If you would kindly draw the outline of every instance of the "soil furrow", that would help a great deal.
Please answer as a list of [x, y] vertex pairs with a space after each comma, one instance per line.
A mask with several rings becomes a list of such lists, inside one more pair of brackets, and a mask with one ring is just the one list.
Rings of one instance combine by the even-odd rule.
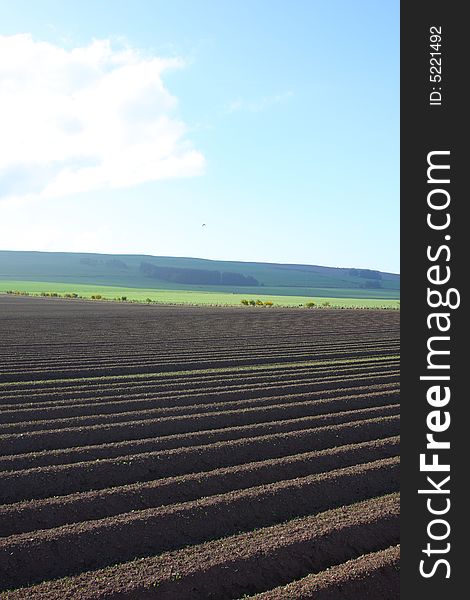
[[[364, 398], [364, 406], [397, 402], [399, 398], [398, 382], [393, 382], [379, 385], [338, 388], [310, 392], [311, 385], [299, 386], [299, 391], [295, 394], [295, 387], [287, 389], [287, 394], [271, 395], [274, 391], [279, 393], [279, 388], [272, 390], [268, 389], [266, 393], [254, 393], [223, 392], [216, 395], [189, 395], [168, 399], [154, 399], [136, 407], [130, 401], [124, 401], [116, 407], [115, 411], [103, 412], [96, 408], [92, 414], [65, 418], [57, 418], [40, 409], [32, 411], [31, 420], [18, 419], [14, 422], [0, 423], [0, 436], [11, 433], [52, 430], [75, 427], [92, 426], [102, 424], [149, 420], [180, 415], [191, 415], [196, 418], [201, 414], [220, 413], [224, 412], [228, 415], [234, 411], [240, 413], [260, 407], [265, 411], [273, 409], [277, 406], [292, 409], [303, 406], [312, 401], [321, 406], [326, 398], [337, 397], [342, 398], [345, 405], [353, 404], [357, 398]], [[5, 415], [11, 418], [11, 414], [6, 410]]]
[[[301, 578], [330, 567], [331, 574], [341, 569], [340, 581], [351, 571], [357, 572], [358, 568], [349, 569], [340, 563], [379, 549], [376, 559], [389, 559], [390, 550], [379, 550], [396, 542], [398, 535], [398, 495], [392, 494], [378, 498], [323, 512], [317, 515], [294, 519], [284, 524], [264, 528], [254, 532], [240, 534], [148, 558], [134, 561], [64, 579], [44, 583], [4, 595], [11, 600], [136, 600], [209, 600], [233, 600], [297, 580], [296, 584], [309, 583]], [[291, 600], [300, 596], [283, 594], [282, 599]], [[357, 560], [369, 562], [369, 554]], [[335, 596], [329, 596], [327, 600], [334, 600]]]
[[360, 410], [368, 411], [378, 410], [382, 406], [383, 415], [388, 414], [387, 404], [393, 405], [398, 399], [397, 392], [389, 395], [372, 394], [370, 399], [364, 396], [359, 397], [358, 402], [367, 405], [379, 404], [379, 408], [369, 408], [346, 411], [325, 415], [318, 415], [318, 407], [315, 401], [296, 404], [287, 404], [261, 408], [194, 414], [189, 419], [185, 416], [167, 417], [153, 419], [101, 424], [67, 428], [5, 434], [0, 435], [0, 452], [7, 454], [30, 452], [40, 449], [56, 449], [65, 447], [87, 445], [99, 442], [115, 442], [132, 439], [188, 433], [203, 430], [217, 429], [221, 427], [233, 427], [302, 418], [323, 419], [324, 423], [335, 423], [362, 418]]
[[[151, 406], [157, 401], [159, 405], [171, 403], [171, 399], [182, 399], [177, 403], [183, 405], [185, 398], [197, 398], [202, 396], [201, 389], [185, 390], [172, 390], [156, 392], [145, 392], [139, 391], [138, 386], [128, 388], [113, 396], [93, 395], [86, 397], [75, 396], [67, 399], [38, 402], [30, 402], [34, 398], [29, 395], [19, 396], [14, 404], [2, 404], [1, 423], [24, 421], [43, 411], [45, 415], [55, 418], [79, 416], [83, 411], [94, 410], [100, 413], [119, 412], [119, 407], [126, 404], [135, 408]], [[329, 379], [309, 379], [298, 383], [294, 380], [276, 386], [273, 392], [272, 386], [261, 384], [251, 384], [214, 387], [205, 387], [204, 396], [212, 396], [216, 398], [220, 394], [231, 393], [243, 395], [247, 398], [262, 397], [261, 390], [266, 395], [286, 395], [295, 392], [302, 392], [327, 391], [337, 389], [341, 389], [344, 395], [348, 389], [370, 386], [378, 386], [399, 381], [399, 371], [393, 370], [372, 375], [361, 375], [357, 377], [337, 377]], [[304, 391], [301, 386], [306, 386]]]
[[[373, 552], [339, 565], [317, 574], [311, 575], [280, 588], [275, 589], [253, 596], [253, 600], [313, 600], [362, 600], [366, 598], [386, 600], [397, 600], [400, 596], [400, 577], [399, 573], [400, 549], [398, 545], [379, 551]], [[115, 600], [126, 597], [130, 600], [130, 596], [115, 596], [110, 596]]]
[[4, 589], [35, 583], [48, 579], [61, 577], [171, 550], [250, 530], [254, 527], [265, 527], [296, 517], [305, 516], [396, 491], [398, 487], [398, 459], [392, 458], [290, 481], [266, 485], [176, 505], [132, 513], [106, 519], [22, 534], [0, 540], [0, 580]]
[[146, 509], [167, 504], [178, 503], [242, 488], [295, 478], [361, 463], [396, 456], [400, 450], [398, 436], [382, 440], [378, 440], [324, 450], [302, 453], [281, 458], [255, 462], [242, 465], [154, 481], [110, 488], [100, 491], [76, 493], [72, 495], [7, 505], [0, 507], [0, 537], [42, 529], [54, 528], [66, 524], [99, 519], [127, 512]]
[[[191, 447], [227, 441], [254, 439], [270, 435], [283, 436], [288, 440], [291, 433], [301, 435], [312, 426], [312, 417], [302, 418], [230, 428], [225, 428], [152, 438], [146, 438], [78, 447], [7, 456], [0, 458], [0, 465], [4, 471], [20, 470], [58, 465], [66, 465], [79, 462], [94, 461], [150, 452]], [[365, 437], [356, 437], [352, 439], [346, 439], [344, 443], [371, 440], [375, 437], [384, 437], [398, 433], [399, 421], [398, 416], [364, 420], [352, 425], [354, 431]], [[340, 434], [349, 435], [350, 423], [343, 425], [338, 425]], [[321, 435], [321, 430], [313, 429]], [[336, 444], [334, 440], [326, 443]], [[358, 428], [363, 425], [362, 431]]]
[[34, 385], [0, 385], [0, 403], [5, 406], [18, 400], [24, 401], [24, 397], [35, 401], [34, 404], [51, 402], [51, 406], [61, 398], [66, 402], [68, 398], [75, 400], [100, 397], [105, 398], [132, 392], [145, 394], [207, 389], [212, 387], [239, 386], [242, 382], [246, 385], [268, 384], [272, 382], [295, 382], [309, 380], [327, 383], [334, 380], [340, 381], [384, 374], [396, 371], [400, 366], [397, 358], [377, 361], [373, 360], [353, 363], [354, 366], [342, 365], [339, 372], [339, 365], [327, 368], [313, 365], [295, 368], [273, 369], [251, 371], [246, 370], [221, 373], [217, 371], [210, 374], [203, 372], [187, 374], [150, 377], [112, 379], [107, 379], [105, 388], [101, 379], [66, 380], [59, 382], [38, 382]]

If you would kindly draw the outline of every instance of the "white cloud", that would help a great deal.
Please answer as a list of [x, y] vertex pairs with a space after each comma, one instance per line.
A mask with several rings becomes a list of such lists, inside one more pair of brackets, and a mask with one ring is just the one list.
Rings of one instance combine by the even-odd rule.
[[95, 41], [86, 46], [67, 50], [49, 43], [35, 41], [28, 33], [9, 36], [0, 36], [0, 198], [14, 201], [31, 197], [56, 197], [79, 192], [130, 186], [159, 179], [200, 175], [204, 169], [204, 158], [187, 139], [187, 127], [175, 114], [177, 99], [171, 95], [162, 82], [162, 73], [166, 70], [183, 67], [180, 59], [164, 59], [146, 55], [132, 48], [113, 49], [108, 39]]
[[226, 109], [227, 113], [241, 112], [242, 111], [255, 113], [260, 112], [272, 106], [283, 103], [289, 100], [293, 95], [292, 91], [288, 91], [286, 92], [261, 98], [262, 99], [248, 101], [244, 99], [240, 98], [229, 103]]

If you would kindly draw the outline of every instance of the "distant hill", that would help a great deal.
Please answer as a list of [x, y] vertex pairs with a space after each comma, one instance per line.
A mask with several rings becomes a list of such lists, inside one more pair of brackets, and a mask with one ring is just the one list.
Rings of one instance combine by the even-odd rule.
[[361, 268], [340, 268], [311, 265], [209, 260], [204, 259], [177, 257], [162, 257], [143, 255], [122, 255], [56, 252], [0, 251], [0, 281], [38, 281], [60, 283], [74, 283], [129, 287], [134, 288], [175, 289], [256, 293], [287, 295], [329, 295], [333, 297], [382, 298], [399, 298], [400, 275]]

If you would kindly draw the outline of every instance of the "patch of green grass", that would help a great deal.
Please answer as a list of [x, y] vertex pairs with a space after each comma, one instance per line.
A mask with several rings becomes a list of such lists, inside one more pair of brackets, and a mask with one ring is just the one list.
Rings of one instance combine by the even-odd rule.
[[[261, 295], [237, 294], [233, 293], [184, 290], [170, 290], [142, 288], [132, 288], [98, 285], [67, 283], [55, 283], [36, 281], [1, 281], [0, 283], [0, 292], [6, 292], [12, 290], [29, 293], [33, 295], [56, 294], [62, 296], [75, 294], [86, 299], [99, 296], [97, 299], [122, 301], [123, 296], [128, 301], [134, 301], [148, 303], [218, 306], [240, 306], [242, 299], [260, 303], [272, 302], [274, 306], [285, 307], [298, 307], [314, 301], [316, 305], [330, 306], [334, 308], [399, 308], [399, 301], [394, 299], [375, 299], [338, 297], [320, 298], [305, 296]], [[259, 304], [258, 309], [263, 310]]]

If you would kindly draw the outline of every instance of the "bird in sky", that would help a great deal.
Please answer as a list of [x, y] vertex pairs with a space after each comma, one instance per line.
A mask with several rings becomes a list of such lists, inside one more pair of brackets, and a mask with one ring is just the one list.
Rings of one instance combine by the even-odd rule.
[[202, 227], [205, 227], [207, 225], [204, 223], [203, 222]]

